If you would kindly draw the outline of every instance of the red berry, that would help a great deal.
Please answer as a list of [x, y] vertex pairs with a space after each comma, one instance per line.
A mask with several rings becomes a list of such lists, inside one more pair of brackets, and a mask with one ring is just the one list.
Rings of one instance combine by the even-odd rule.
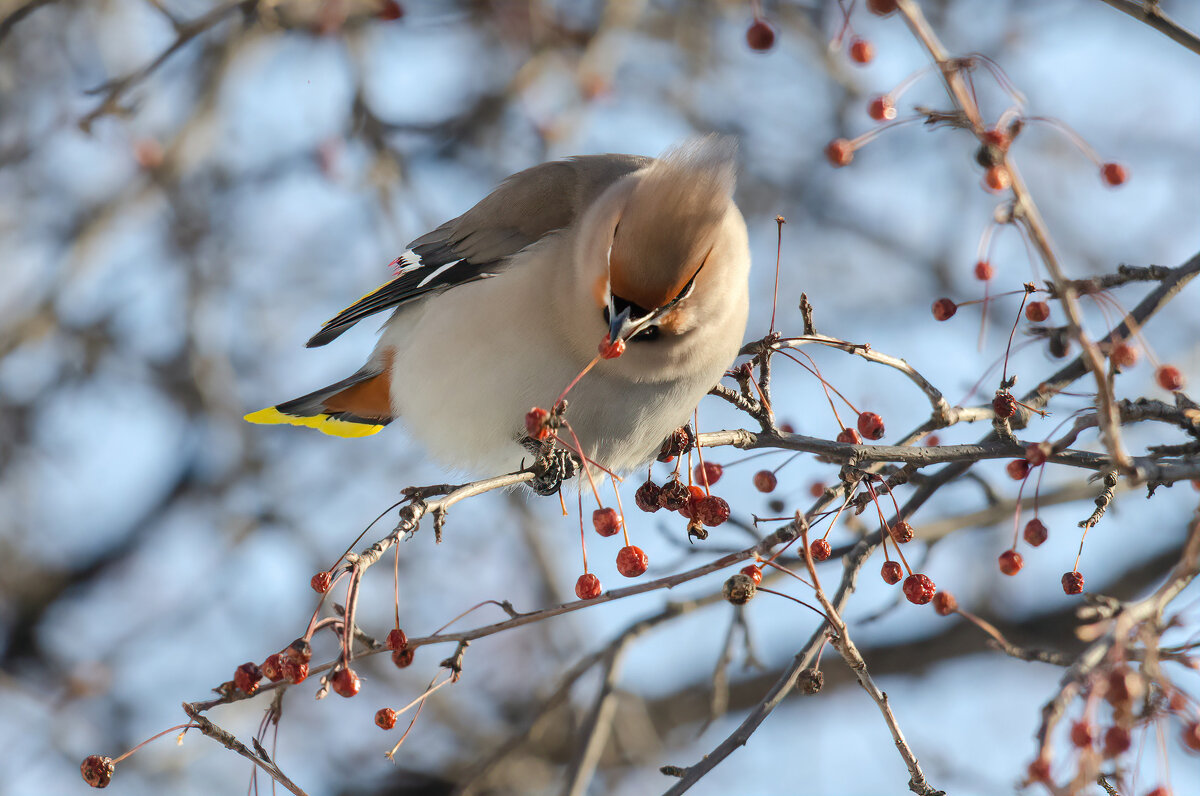
[[661, 487], [659, 498], [659, 505], [670, 511], [679, 511], [685, 507], [691, 494], [687, 486], [677, 480], [673, 480]]
[[993, 410], [996, 416], [1001, 419], [1006, 419], [1013, 416], [1016, 410], [1016, 404], [1015, 400], [1011, 394], [1006, 392], [999, 392], [994, 398], [992, 404]]
[[653, 513], [658, 511], [661, 507], [659, 500], [661, 489], [652, 480], [648, 480], [640, 486], [635, 493], [635, 502], [639, 509], [646, 512]]
[[1025, 459], [1016, 459], [1009, 462], [1006, 466], [1006, 471], [1010, 478], [1018, 481], [1023, 480], [1028, 476], [1030, 469], [1029, 462]]
[[1039, 519], [1035, 518], [1027, 523], [1024, 529], [1023, 534], [1025, 541], [1034, 547], [1038, 547], [1046, 541], [1048, 537], [1048, 531], [1045, 525]]
[[308, 663], [294, 660], [285, 656], [281, 660], [281, 667], [284, 679], [291, 683], [296, 684], [303, 682], [308, 677]]
[[893, 12], [897, 9], [897, 5], [896, 0], [867, 0], [867, 6], [869, 10], [877, 15], [884, 16]]
[[1071, 743], [1078, 748], [1088, 748], [1094, 743], [1094, 733], [1090, 724], [1085, 720], [1075, 721], [1070, 732]]
[[395, 727], [397, 715], [394, 709], [388, 708], [382, 708], [376, 712], [374, 720], [376, 725], [384, 730], [390, 730]]
[[278, 682], [284, 678], [283, 661], [280, 653], [276, 653], [267, 657], [260, 668], [263, 675], [272, 682]]
[[1103, 163], [1101, 170], [1101, 175], [1104, 182], [1108, 185], [1114, 187], [1121, 185], [1127, 180], [1127, 170], [1121, 165], [1114, 162]]
[[817, 481], [810, 484], [809, 491], [810, 496], [814, 498], [819, 498], [824, 494], [825, 486], [822, 482]]
[[600, 357], [604, 359], [612, 359], [620, 357], [625, 352], [626, 346], [625, 341], [618, 339], [615, 343], [610, 340], [611, 336], [607, 333], [599, 345], [598, 350]]
[[753, 484], [758, 491], [765, 493], [769, 493], [775, 490], [777, 483], [777, 478], [774, 473], [768, 470], [761, 470], [756, 473], [753, 478]]
[[412, 664], [415, 656], [415, 650], [405, 647], [405, 648], [393, 650], [391, 654], [393, 664], [398, 668], [406, 668]]
[[924, 444], [929, 447], [936, 447], [940, 445], [940, 437], [935, 434], [931, 434], [925, 439]]
[[404, 631], [399, 628], [394, 628], [387, 634], [385, 645], [387, 649], [395, 651], [405, 649], [408, 643], [407, 637]]
[[393, 21], [404, 17], [404, 10], [400, 3], [395, 0], [385, 0], [377, 14], [380, 19], [386, 21]]
[[1172, 796], [1172, 791], [1168, 787], [1162, 786], [1158, 786], [1146, 794], [1146, 796]]
[[109, 785], [116, 766], [111, 758], [97, 755], [91, 755], [83, 760], [80, 767], [82, 777], [88, 785], [94, 788], [104, 788]]
[[1122, 368], [1130, 368], [1135, 365], [1139, 357], [1137, 349], [1125, 342], [1121, 342], [1114, 346], [1110, 353], [1110, 357], [1113, 363]]
[[1021, 569], [1023, 565], [1023, 557], [1012, 548], [1003, 552], [998, 559], [999, 568], [1002, 573], [1009, 576], [1015, 576]]
[[791, 434], [795, 433], [795, 427], [790, 423], [785, 422], [779, 425], [779, 431], [787, 434]]
[[740, 570], [741, 573], [748, 576], [754, 583], [756, 587], [761, 583], [763, 576], [762, 571], [759, 567], [752, 565], [748, 565]]
[[985, 143], [1003, 150], [1007, 149], [1011, 142], [1010, 138], [1007, 131], [996, 128], [989, 128], [983, 132], [983, 139]]
[[1061, 581], [1064, 592], [1069, 595], [1077, 595], [1083, 592], [1084, 578], [1080, 572], [1076, 571], [1072, 571], [1063, 574]]
[[974, 274], [977, 279], [981, 281], [990, 281], [994, 275], [994, 268], [987, 260], [979, 260], [974, 267]]
[[874, 52], [873, 45], [868, 41], [854, 36], [850, 43], [849, 53], [852, 60], [859, 64], [868, 64], [873, 60]]
[[730, 508], [728, 502], [718, 496], [712, 495], [704, 498], [700, 501], [695, 515], [703, 524], [709, 527], [717, 527], [726, 521], [730, 515]]
[[809, 551], [813, 560], [818, 562], [827, 560], [830, 556], [832, 551], [830, 545], [826, 539], [817, 539], [810, 543]]
[[575, 592], [577, 597], [582, 600], [590, 600], [600, 596], [602, 589], [598, 577], [590, 573], [585, 573], [578, 578], [575, 587]]
[[894, 119], [897, 115], [897, 111], [891, 98], [886, 95], [882, 95], [872, 99], [868, 106], [868, 114], [874, 121], [882, 121]]
[[771, 25], [764, 20], [756, 18], [753, 23], [748, 29], [746, 33], [746, 40], [750, 48], [756, 51], [764, 52], [772, 48], [776, 35], [774, 30]]
[[1127, 751], [1132, 747], [1132, 739], [1129, 731], [1124, 728], [1117, 726], [1112, 726], [1105, 733], [1103, 741], [1103, 749], [1105, 757], [1114, 757]]
[[705, 498], [705, 493], [703, 489], [695, 485], [687, 486], [688, 493], [688, 497], [684, 505], [678, 510], [681, 515], [687, 519], [693, 519], [696, 515], [700, 501]]
[[548, 411], [538, 407], [535, 407], [528, 411], [525, 417], [525, 427], [528, 435], [536, 440], [544, 440], [550, 435], [551, 431], [549, 426], [550, 414]]
[[934, 609], [940, 616], [947, 616], [957, 611], [958, 607], [956, 599], [951, 593], [944, 591], [939, 591], [934, 595], [933, 602]]
[[630, 545], [622, 548], [618, 553], [616, 563], [618, 571], [621, 575], [631, 578], [641, 576], [648, 568], [648, 558], [644, 551], [634, 545]]
[[883, 565], [881, 569], [881, 577], [888, 585], [893, 585], [899, 582], [902, 576], [902, 569], [899, 562], [888, 560]]
[[856, 430], [849, 428], [843, 428], [836, 437], [836, 441], [840, 443], [853, 444], [862, 444], [862, 439]]
[[936, 321], [946, 321], [956, 314], [958, 306], [955, 302], [948, 298], [944, 297], [936, 300], [932, 306], [932, 313]]
[[252, 695], [258, 690], [259, 684], [263, 676], [262, 672], [257, 665], [252, 662], [248, 662], [239, 666], [235, 672], [234, 679], [234, 684], [237, 689], [248, 695]]
[[991, 192], [999, 192], [1008, 188], [1011, 184], [1011, 176], [1007, 168], [1002, 165], [996, 165], [987, 169], [984, 176], [984, 184]]
[[890, 527], [890, 534], [893, 540], [898, 544], [905, 544], [911, 541], [914, 537], [914, 532], [912, 526], [905, 521], [901, 520]]
[[347, 698], [355, 696], [360, 691], [360, 679], [356, 673], [350, 668], [339, 668], [334, 673], [331, 679], [331, 685], [333, 690], [341, 696]]
[[843, 138], [838, 138], [831, 141], [825, 148], [825, 154], [828, 161], [835, 167], [843, 167], [852, 162], [854, 155], [854, 148], [851, 142]]
[[1040, 323], [1046, 320], [1050, 314], [1050, 308], [1048, 303], [1043, 301], [1035, 301], [1029, 303], [1026, 307], [1025, 312], [1026, 318], [1030, 321], [1036, 323]]
[[881, 417], [877, 414], [872, 412], [864, 412], [859, 414], [857, 422], [858, 429], [865, 438], [873, 440], [881, 439], [885, 434], [884, 424]]
[[594, 511], [592, 519], [594, 528], [599, 535], [606, 537], [614, 535], [618, 533], [622, 526], [622, 521], [614, 508], [599, 508]]
[[694, 480], [698, 482], [701, 486], [711, 486], [716, 484], [720, 479], [723, 473], [723, 466], [714, 462], [704, 462], [706, 463], [696, 465], [693, 471]]
[[1043, 466], [1052, 452], [1052, 446], [1048, 443], [1042, 442], [1028, 445], [1025, 451], [1025, 458], [1031, 467]]
[[1200, 722], [1196, 721], [1192, 721], [1184, 729], [1181, 736], [1182, 743], [1189, 749], [1193, 751], [1200, 752]]
[[906, 598], [911, 602], [918, 605], [928, 604], [933, 598], [936, 591], [936, 586], [928, 577], [922, 574], [911, 574], [905, 580], [902, 588]]
[[328, 592], [332, 584], [332, 576], [330, 572], [326, 571], [322, 571], [313, 575], [310, 582], [311, 588], [316, 592], [322, 594]]
[[1158, 384], [1162, 389], [1174, 392], [1182, 389], [1185, 383], [1182, 373], [1176, 366], [1170, 365], [1162, 365], [1156, 371], [1156, 380]]
[[1049, 760], [1044, 757], [1039, 757], [1029, 764], [1027, 771], [1028, 779], [1032, 782], [1050, 782], [1051, 776], [1051, 772]]

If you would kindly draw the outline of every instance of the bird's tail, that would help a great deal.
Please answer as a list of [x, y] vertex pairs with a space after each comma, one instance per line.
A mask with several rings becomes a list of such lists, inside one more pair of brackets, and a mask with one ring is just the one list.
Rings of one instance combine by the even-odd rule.
[[390, 371], [364, 368], [350, 377], [321, 389], [290, 401], [245, 415], [244, 419], [255, 424], [288, 424], [312, 428], [332, 436], [350, 438], [374, 435], [392, 420], [390, 402]]

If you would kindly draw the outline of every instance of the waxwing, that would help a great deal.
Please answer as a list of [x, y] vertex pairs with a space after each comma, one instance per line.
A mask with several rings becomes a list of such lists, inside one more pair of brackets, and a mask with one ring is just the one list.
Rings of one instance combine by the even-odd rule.
[[[546, 163], [515, 174], [467, 212], [415, 240], [398, 261], [398, 276], [332, 318], [308, 342], [308, 347], [322, 346], [368, 315], [391, 310], [373, 354], [356, 374], [316, 392], [245, 416], [251, 422], [303, 425], [337, 436], [368, 436], [398, 417], [433, 456], [457, 469], [489, 476], [515, 470], [529, 454], [525, 417], [532, 407], [551, 408], [569, 384], [592, 364], [570, 391], [564, 418], [588, 457], [612, 471], [627, 471], [652, 459], [669, 433], [686, 424], [700, 399], [715, 385], [737, 355], [747, 322], [749, 256], [746, 225], [733, 200], [735, 146], [727, 140], [712, 136], [682, 145], [657, 159], [621, 154], [586, 156]], [[598, 346], [613, 355], [623, 342], [624, 352], [612, 358], [597, 358]], [[565, 428], [560, 438], [575, 446]]]

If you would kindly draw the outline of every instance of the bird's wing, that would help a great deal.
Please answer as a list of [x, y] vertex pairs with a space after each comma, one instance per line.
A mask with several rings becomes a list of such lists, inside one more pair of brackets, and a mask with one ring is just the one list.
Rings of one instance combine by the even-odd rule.
[[546, 235], [571, 225], [588, 205], [616, 180], [651, 163], [650, 157], [611, 154], [575, 158], [547, 163], [514, 174], [467, 212], [414, 240], [399, 261], [404, 267], [396, 278], [365, 296], [330, 320], [307, 342], [308, 347], [324, 346], [366, 316], [496, 274], [507, 265], [509, 258]]

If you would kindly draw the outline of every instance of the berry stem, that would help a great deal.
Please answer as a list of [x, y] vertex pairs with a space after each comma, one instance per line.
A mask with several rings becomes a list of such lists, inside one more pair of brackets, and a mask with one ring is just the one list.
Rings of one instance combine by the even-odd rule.
[[199, 729], [201, 725], [191, 722], [166, 729], [144, 740], [116, 758], [111, 761], [114, 766], [127, 758], [145, 746], [163, 736], [178, 731], [186, 732], [189, 729]]
[[782, 240], [782, 230], [783, 226], [786, 222], [782, 215], [777, 215], [775, 220], [777, 224], [777, 254], [775, 270], [772, 311], [768, 335], [773, 333], [775, 329], [776, 309], [777, 305], [781, 258]]

